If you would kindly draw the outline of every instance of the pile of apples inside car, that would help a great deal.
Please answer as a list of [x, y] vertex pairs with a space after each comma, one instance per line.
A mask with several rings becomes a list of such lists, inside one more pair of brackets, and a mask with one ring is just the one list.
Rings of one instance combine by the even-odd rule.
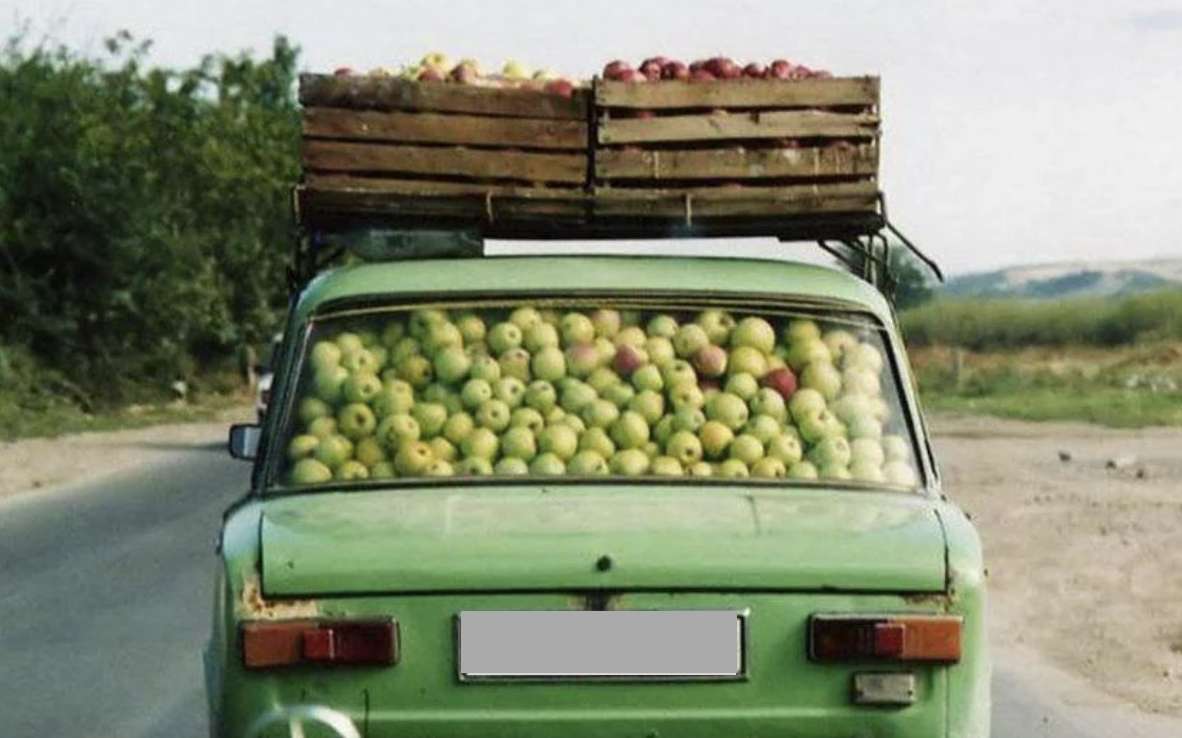
[[806, 318], [771, 318], [710, 308], [686, 312], [644, 312], [606, 308], [558, 310], [523, 306], [510, 309], [400, 312], [345, 325], [331, 319], [319, 323], [310, 337], [289, 425], [285, 479], [294, 486], [403, 478], [510, 476], [705, 477], [822, 480], [916, 486], [910, 443], [895, 415], [881, 344], [876, 331]]
[[[634, 67], [626, 61], [618, 60], [608, 63], [601, 72], [605, 80], [637, 83], [667, 81], [703, 82], [716, 80], [759, 79], [795, 80], [832, 77], [829, 72], [810, 68], [784, 59], [778, 59], [766, 64], [755, 62], [743, 64], [722, 56], [685, 63], [679, 60], [659, 56], [646, 59]], [[466, 58], [455, 63], [442, 53], [432, 53], [423, 57], [418, 63], [406, 65], [399, 69], [376, 68], [368, 72], [369, 76], [392, 77], [427, 83], [450, 83], [488, 87], [533, 89], [571, 97], [574, 90], [590, 86], [587, 81], [563, 77], [545, 69], [534, 70], [522, 62], [510, 59], [495, 73], [490, 73], [476, 60]], [[334, 73], [340, 77], [358, 74], [351, 67], [340, 67]]]

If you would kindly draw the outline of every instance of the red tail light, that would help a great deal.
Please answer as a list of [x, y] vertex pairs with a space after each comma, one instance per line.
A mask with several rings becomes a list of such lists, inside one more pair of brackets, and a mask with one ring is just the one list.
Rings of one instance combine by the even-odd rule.
[[810, 658], [815, 661], [892, 660], [902, 662], [956, 663], [960, 661], [963, 619], [955, 616], [838, 616], [814, 615], [810, 624]]
[[398, 623], [393, 620], [378, 621], [309, 621], [255, 622], [242, 624], [240, 632], [245, 666], [249, 668], [269, 668], [302, 664], [393, 665], [398, 663], [400, 649]]

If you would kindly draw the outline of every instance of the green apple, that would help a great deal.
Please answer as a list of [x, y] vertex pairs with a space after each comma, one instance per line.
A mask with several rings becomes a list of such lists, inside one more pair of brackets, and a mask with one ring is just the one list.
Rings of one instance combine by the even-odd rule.
[[833, 358], [827, 346], [818, 338], [809, 338], [800, 340], [790, 344], [786, 359], [792, 369], [799, 372], [812, 363], [833, 363]]
[[314, 344], [310, 353], [309, 360], [312, 367], [315, 371], [323, 371], [340, 365], [343, 353], [338, 345], [332, 341], [322, 340]]
[[700, 388], [695, 384], [679, 384], [670, 388], [668, 392], [670, 403], [676, 412], [687, 411], [700, 411], [706, 405], [706, 397]]
[[476, 423], [474, 418], [468, 413], [462, 412], [450, 416], [446, 422], [443, 429], [443, 437], [452, 443], [458, 445], [476, 428]]
[[818, 413], [807, 416], [800, 420], [797, 425], [801, 438], [809, 444], [813, 445], [821, 442], [824, 438], [840, 436], [846, 436], [848, 432], [844, 425], [827, 409]]
[[612, 369], [606, 367], [602, 367], [592, 372], [586, 379], [586, 383], [590, 386], [598, 393], [602, 395], [608, 388], [623, 383], [621, 377]]
[[882, 397], [875, 397], [871, 399], [871, 408], [873, 416], [882, 423], [886, 424], [890, 421], [893, 412], [890, 404]]
[[433, 379], [434, 371], [431, 361], [420, 354], [403, 359], [397, 366], [397, 376], [417, 389], [424, 389]]
[[621, 316], [617, 310], [602, 308], [596, 310], [591, 314], [590, 318], [595, 328], [596, 336], [609, 339], [615, 338], [622, 326]]
[[708, 420], [721, 422], [734, 432], [747, 423], [749, 416], [749, 409], [743, 399], [736, 395], [725, 392], [717, 394], [708, 401], [705, 408], [706, 416]]
[[510, 322], [496, 324], [488, 333], [487, 342], [490, 349], [495, 355], [500, 356], [513, 349], [519, 348], [522, 344], [524, 337], [522, 329], [514, 323]]
[[534, 433], [527, 428], [519, 427], [513, 427], [506, 431], [501, 439], [501, 452], [503, 456], [519, 458], [527, 462], [531, 461], [537, 454], [538, 450], [537, 443]]
[[570, 376], [584, 379], [590, 377], [594, 372], [602, 367], [603, 363], [599, 352], [592, 343], [578, 343], [568, 347], [565, 353], [567, 370]]
[[413, 387], [408, 383], [399, 379], [391, 379], [383, 383], [382, 391], [373, 399], [371, 406], [381, 419], [395, 414], [408, 413], [415, 403], [415, 396]]
[[554, 382], [566, 376], [566, 359], [564, 353], [556, 347], [552, 346], [540, 348], [532, 359], [531, 367], [533, 376], [537, 379], [544, 381]]
[[530, 466], [530, 472], [535, 475], [544, 476], [563, 476], [567, 473], [566, 463], [562, 458], [553, 453], [544, 453], [534, 458]]
[[903, 436], [897, 435], [887, 435], [882, 438], [882, 447], [886, 461], [910, 461], [911, 457], [911, 448], [909, 443]]
[[776, 459], [782, 462], [788, 467], [801, 461], [803, 457], [803, 448], [799, 439], [793, 435], [785, 434], [772, 439], [766, 444], [766, 457]]
[[568, 413], [560, 407], [555, 407], [544, 414], [546, 426], [559, 425], [565, 424], [566, 417], [568, 416]]
[[770, 417], [778, 423], [782, 424], [787, 421], [788, 417], [787, 405], [782, 394], [774, 389], [766, 387], [758, 390], [754, 396], [749, 399], [749, 407], [753, 415]]
[[881, 382], [877, 373], [869, 369], [857, 367], [848, 368], [840, 375], [847, 392], [854, 394], [859, 394], [868, 397], [877, 397], [882, 393]]
[[400, 340], [390, 348], [388, 360], [389, 364], [396, 367], [404, 360], [412, 356], [418, 356], [422, 355], [421, 345], [416, 338], [407, 337]]
[[818, 471], [819, 477], [826, 480], [849, 481], [854, 478], [848, 467], [844, 465], [834, 463], [832, 464], [821, 465]]
[[354, 371], [349, 374], [342, 386], [342, 392], [345, 403], [370, 403], [383, 390], [383, 382], [374, 374], [367, 371]]
[[345, 353], [341, 361], [341, 366], [353, 373], [363, 372], [370, 373], [375, 373], [380, 371], [378, 359], [373, 353], [366, 349], [359, 349], [361, 350], [352, 351]]
[[840, 363], [850, 349], [858, 345], [858, 339], [851, 333], [845, 330], [832, 330], [825, 333], [822, 338], [823, 342], [829, 350], [834, 362]]
[[312, 458], [321, 440], [319, 436], [309, 435], [297, 435], [288, 443], [287, 457], [290, 462], [296, 462], [301, 459]]
[[491, 461], [496, 458], [499, 451], [500, 444], [498, 436], [488, 428], [478, 427], [461, 440], [460, 447], [462, 453], [465, 458], [477, 458]]
[[718, 421], [710, 420], [701, 427], [698, 433], [705, 458], [714, 459], [720, 459], [724, 457], [734, 439], [734, 433], [728, 426]]
[[752, 375], [747, 373], [738, 373], [730, 376], [727, 381], [724, 388], [725, 392], [737, 396], [746, 402], [752, 401], [758, 394], [760, 389], [758, 380]]
[[911, 464], [905, 461], [894, 460], [886, 463], [882, 468], [883, 475], [886, 482], [891, 484], [900, 486], [913, 487], [918, 484], [918, 476]]
[[744, 433], [737, 436], [731, 444], [728, 451], [730, 458], [740, 460], [749, 467], [765, 456], [764, 444], [753, 435]]
[[652, 317], [647, 324], [647, 334], [651, 337], [660, 337], [668, 339], [673, 339], [679, 329], [678, 321], [671, 315], [663, 314]]
[[816, 480], [820, 478], [819, 469], [809, 461], [800, 461], [789, 466], [788, 471], [788, 478], [794, 479], [811, 480]]
[[741, 319], [731, 332], [729, 345], [733, 348], [746, 347], [754, 348], [763, 354], [772, 353], [776, 343], [776, 334], [771, 324], [762, 318], [754, 316], [750, 316]]
[[661, 447], [657, 442], [650, 440], [643, 445], [640, 450], [641, 450], [652, 460], [662, 455], [662, 451]]
[[598, 399], [598, 393], [589, 385], [575, 379], [565, 384], [561, 396], [561, 407], [568, 413], [579, 413], [585, 407]]
[[716, 476], [723, 478], [746, 478], [750, 477], [750, 471], [748, 466], [742, 460], [732, 458], [724, 461], [718, 466]]
[[606, 429], [593, 427], [587, 429], [584, 433], [580, 434], [578, 442], [578, 450], [596, 452], [605, 459], [612, 457], [617, 450]]
[[693, 432], [686, 430], [674, 432], [665, 445], [665, 452], [685, 466], [689, 466], [702, 460], [704, 452], [701, 440]]
[[523, 331], [531, 326], [544, 322], [541, 312], [536, 308], [528, 306], [523, 306], [514, 310], [510, 316], [509, 321], [517, 326]]
[[587, 345], [592, 345], [596, 337], [596, 326], [592, 319], [582, 313], [571, 312], [561, 317], [559, 325], [561, 332], [561, 339], [564, 345], [571, 346], [580, 344]]
[[362, 350], [365, 348], [365, 344], [360, 336], [355, 333], [346, 332], [338, 335], [335, 340], [336, 344], [340, 349], [342, 353], [342, 358], [346, 355], [351, 352]]
[[463, 349], [455, 346], [448, 346], [435, 355], [433, 363], [434, 374], [440, 381], [450, 384], [461, 383], [468, 375], [472, 366], [472, 361]]
[[860, 462], [880, 466], [885, 465], [886, 459], [882, 443], [877, 440], [869, 438], [856, 438], [850, 443], [851, 455], [851, 463]]
[[600, 365], [604, 366], [612, 363], [617, 352], [617, 348], [613, 340], [601, 337], [595, 340], [594, 345], [600, 359]]
[[330, 482], [333, 478], [333, 470], [319, 461], [310, 458], [306, 458], [298, 461], [292, 468], [290, 475], [290, 480], [292, 484], [300, 486], [318, 485]]
[[417, 338], [425, 336], [433, 325], [448, 321], [448, 313], [443, 310], [426, 308], [413, 311], [410, 316], [409, 321], [409, 329], [411, 334]]
[[634, 447], [617, 452], [610, 461], [610, 470], [612, 474], [619, 476], [634, 477], [643, 476], [649, 472], [651, 465], [651, 459], [642, 451]]
[[369, 468], [370, 479], [375, 480], [387, 480], [397, 478], [397, 473], [392, 462], [388, 461], [384, 461], [376, 464]]
[[541, 413], [546, 413], [557, 405], [557, 393], [552, 383], [536, 380], [528, 385], [524, 398], [524, 405]]
[[650, 427], [642, 415], [633, 411], [625, 411], [610, 428], [610, 434], [613, 441], [620, 450], [636, 449], [647, 443], [650, 437]]
[[665, 456], [660, 456], [652, 460], [650, 473], [655, 476], [664, 477], [678, 477], [685, 476], [685, 471], [681, 463], [676, 459]]
[[476, 411], [475, 418], [478, 425], [499, 434], [505, 431], [510, 426], [512, 412], [506, 403], [495, 399], [490, 399], [481, 405]]
[[614, 338], [614, 343], [617, 349], [626, 346], [641, 349], [649, 338], [643, 329], [637, 326], [629, 326], [621, 329]]
[[410, 415], [419, 423], [422, 439], [429, 440], [441, 435], [449, 418], [448, 410], [444, 405], [435, 403], [418, 403], [412, 409]]
[[621, 382], [617, 382], [604, 389], [602, 393], [603, 398], [616, 405], [618, 409], [625, 410], [636, 394], [635, 390], [628, 384]]
[[688, 431], [696, 434], [705, 423], [706, 419], [703, 409], [692, 407], [682, 407], [675, 410], [673, 416], [673, 427], [674, 431]]
[[749, 346], [741, 346], [731, 350], [727, 371], [729, 376], [740, 374], [748, 374], [757, 379], [762, 378], [769, 371], [766, 355], [759, 350]]
[[487, 382], [491, 384], [501, 379], [502, 374], [500, 364], [497, 359], [490, 356], [479, 356], [472, 359], [468, 373], [469, 379], [479, 379]]
[[794, 393], [789, 404], [789, 408], [793, 417], [798, 424], [806, 418], [817, 415], [827, 409], [827, 403], [824, 396], [818, 391], [813, 389], [801, 389]]
[[399, 414], [388, 417], [378, 425], [375, 435], [388, 449], [396, 449], [421, 440], [421, 430], [414, 418], [407, 414]]
[[833, 400], [837, 398], [843, 387], [843, 376], [830, 362], [813, 362], [806, 367], [801, 375], [800, 386], [806, 389], [814, 389], [821, 393], [828, 400]]
[[677, 359], [674, 346], [669, 338], [659, 337], [650, 337], [643, 347], [649, 357], [650, 363], [655, 366], [661, 367]]
[[487, 402], [495, 397], [492, 386], [488, 381], [481, 379], [471, 379], [466, 382], [461, 391], [460, 397], [465, 408], [471, 411], [476, 411]]
[[709, 336], [703, 327], [695, 323], [691, 323], [680, 327], [671, 339], [676, 355], [683, 360], [688, 360], [694, 357], [700, 351], [711, 343]]
[[657, 423], [652, 426], [652, 439], [663, 448], [676, 431], [674, 427], [674, 415], [669, 414], [662, 417]]
[[452, 463], [448, 461], [440, 459], [436, 459], [423, 471], [423, 476], [432, 478], [449, 477], [455, 476], [456, 472]]
[[845, 467], [849, 465], [852, 457], [852, 450], [848, 440], [839, 436], [829, 436], [821, 439], [812, 449], [809, 454], [809, 459], [819, 467], [836, 466]]
[[632, 383], [636, 390], [642, 392], [646, 391], [661, 392], [664, 388], [664, 380], [660, 370], [657, 365], [649, 364], [639, 369], [632, 375], [631, 379]]
[[316, 372], [313, 377], [313, 391], [316, 398], [331, 406], [338, 404], [343, 398], [343, 387], [350, 374], [347, 370], [340, 366], [335, 366]]
[[345, 482], [360, 481], [368, 480], [370, 476], [368, 467], [358, 461], [350, 460], [341, 465], [334, 473], [333, 477], [335, 481]]
[[844, 423], [848, 425], [862, 417], [874, 417], [869, 397], [863, 395], [846, 393], [836, 400], [830, 408], [837, 417]]
[[566, 472], [574, 476], [597, 476], [609, 474], [609, 466], [605, 456], [595, 450], [584, 450], [576, 454], [567, 465]]
[[557, 310], [553, 308], [544, 308], [539, 310], [539, 314], [541, 317], [543, 322], [553, 326], [559, 328], [562, 316], [562, 314]]
[[597, 399], [580, 409], [580, 417], [588, 427], [605, 429], [611, 426], [620, 417], [620, 409], [610, 401], [603, 399]]
[[736, 324], [734, 319], [729, 313], [711, 308], [700, 313], [696, 321], [705, 331], [710, 342], [720, 346], [726, 346], [730, 341], [730, 335]]
[[477, 315], [473, 313], [465, 313], [457, 318], [456, 325], [460, 332], [464, 344], [468, 345], [485, 341], [487, 334], [487, 329], [484, 321]]
[[755, 478], [771, 479], [776, 478], [783, 478], [787, 476], [787, 467], [785, 463], [779, 459], [771, 457], [764, 457], [755, 462], [750, 469], [751, 476]]
[[690, 363], [679, 359], [668, 363], [661, 367], [662, 378], [667, 389], [686, 384], [697, 386], [698, 380], [696, 371]]
[[407, 330], [406, 324], [400, 320], [390, 320], [384, 326], [380, 338], [380, 343], [388, 349], [390, 349], [400, 340], [406, 336]]
[[339, 433], [353, 441], [372, 435], [375, 431], [377, 426], [377, 419], [369, 406], [359, 403], [353, 403], [344, 407], [337, 415]]
[[512, 377], [505, 377], [493, 384], [493, 390], [494, 398], [503, 402], [512, 410], [518, 409], [522, 405], [526, 391], [526, 385], [519, 379]]
[[337, 434], [337, 420], [333, 417], [323, 417], [315, 420], [307, 426], [307, 434], [323, 439], [329, 436]]
[[428, 442], [436, 459], [448, 462], [453, 462], [457, 460], [459, 455], [459, 451], [454, 444], [442, 437], [437, 437], [432, 439]]
[[865, 462], [862, 462], [851, 465], [850, 470], [854, 480], [862, 482], [873, 483], [881, 483], [887, 481], [882, 466]]
[[578, 434], [570, 425], [560, 424], [549, 426], [542, 430], [537, 436], [538, 449], [544, 454], [549, 454], [555, 456], [564, 462], [568, 461], [578, 452], [579, 438]]
[[661, 393], [650, 390], [644, 390], [637, 394], [628, 404], [628, 409], [639, 414], [651, 426], [659, 422], [664, 415], [665, 407], [665, 399]]
[[560, 344], [560, 336], [556, 327], [544, 322], [534, 324], [523, 330], [523, 337], [522, 346], [532, 354], [536, 354], [546, 348], [557, 348]]
[[510, 421], [510, 427], [517, 427], [526, 428], [536, 433], [543, 429], [546, 425], [545, 420], [542, 414], [536, 410], [526, 407], [522, 407], [513, 411]]
[[697, 477], [710, 477], [714, 476], [714, 470], [712, 465], [705, 461], [701, 461], [687, 467], [686, 469], [688, 476]]
[[805, 340], [820, 340], [822, 334], [818, 325], [815, 321], [803, 319], [797, 319], [789, 322], [784, 332], [784, 342], [790, 346]]
[[496, 472], [491, 459], [480, 457], [469, 457], [460, 461], [455, 467], [456, 475], [466, 477], [484, 477], [491, 476]]
[[329, 404], [315, 397], [304, 397], [300, 402], [297, 409], [297, 416], [300, 422], [305, 426], [309, 425], [318, 418], [332, 416], [333, 410]]
[[529, 464], [525, 461], [519, 458], [511, 457], [505, 457], [496, 463], [494, 469], [495, 475], [510, 476], [525, 476], [530, 473]]
[[351, 460], [355, 445], [346, 437], [338, 434], [329, 436], [321, 439], [313, 455], [315, 459], [334, 471], [347, 461]]
[[522, 348], [513, 348], [501, 355], [500, 360], [501, 373], [503, 377], [513, 377], [527, 384], [532, 381], [531, 370], [531, 354]]
[[880, 440], [883, 435], [883, 425], [877, 418], [862, 416], [853, 420], [848, 426], [848, 434], [851, 438], [858, 439], [865, 439]]
[[881, 352], [874, 346], [869, 343], [861, 343], [848, 349], [842, 363], [842, 369], [848, 369], [857, 368], [866, 370], [878, 376], [882, 373], [885, 363]]
[[743, 427], [743, 432], [753, 436], [759, 440], [765, 447], [772, 439], [777, 437], [781, 434], [782, 428], [782, 423], [771, 416], [763, 415], [757, 415], [749, 419], [748, 423]]
[[375, 372], [379, 372], [388, 366], [389, 362], [389, 350], [382, 346], [372, 346], [367, 349], [374, 357], [376, 364]]

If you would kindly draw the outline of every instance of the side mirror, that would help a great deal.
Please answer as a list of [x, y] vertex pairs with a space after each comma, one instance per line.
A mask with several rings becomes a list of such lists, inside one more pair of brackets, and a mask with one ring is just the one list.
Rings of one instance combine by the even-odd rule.
[[228, 448], [231, 457], [235, 459], [251, 461], [257, 458], [260, 439], [262, 431], [261, 426], [255, 425], [238, 424], [232, 426], [230, 430]]

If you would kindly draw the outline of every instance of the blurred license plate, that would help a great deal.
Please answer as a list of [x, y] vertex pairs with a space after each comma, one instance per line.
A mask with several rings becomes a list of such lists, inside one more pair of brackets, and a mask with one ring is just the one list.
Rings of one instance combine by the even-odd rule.
[[468, 611], [458, 615], [457, 639], [459, 670], [461, 680], [647, 679], [670, 680], [714, 679], [740, 679], [745, 677], [745, 611]]

